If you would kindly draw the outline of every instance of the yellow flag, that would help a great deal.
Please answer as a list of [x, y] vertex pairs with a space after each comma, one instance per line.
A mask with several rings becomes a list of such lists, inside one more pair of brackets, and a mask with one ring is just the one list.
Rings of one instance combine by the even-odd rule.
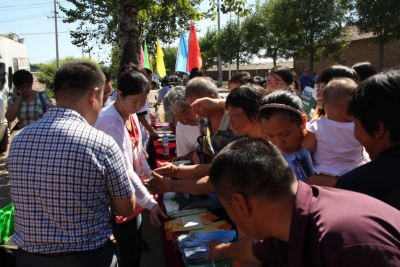
[[153, 59], [151, 55], [150, 54], [148, 58], [149, 60], [150, 69], [153, 73], [154, 70], [153, 69]]
[[163, 78], [166, 74], [166, 73], [163, 56], [164, 56], [163, 51], [162, 51], [160, 43], [158, 38], [157, 37], [157, 41], [156, 60], [156, 67], [157, 71], [161, 78]]

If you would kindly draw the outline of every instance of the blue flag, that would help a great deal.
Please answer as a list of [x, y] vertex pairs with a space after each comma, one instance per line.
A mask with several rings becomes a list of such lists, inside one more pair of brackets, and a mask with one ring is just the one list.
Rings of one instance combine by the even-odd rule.
[[181, 34], [179, 48], [178, 48], [176, 64], [175, 69], [176, 72], [184, 72], [186, 73], [187, 60], [188, 56], [188, 50], [186, 41], [183, 32]]

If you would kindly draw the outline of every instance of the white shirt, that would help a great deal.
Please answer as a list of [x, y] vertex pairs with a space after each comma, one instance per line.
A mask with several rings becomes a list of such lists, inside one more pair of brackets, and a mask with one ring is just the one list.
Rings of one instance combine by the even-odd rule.
[[307, 126], [307, 130], [314, 133], [317, 141], [317, 146], [313, 155], [314, 169], [317, 174], [324, 172], [340, 176], [349, 171], [357, 167], [366, 163], [363, 156], [363, 148], [359, 142], [355, 138], [353, 133], [354, 127], [354, 123], [352, 122], [344, 123], [331, 120], [325, 117], [321, 117], [311, 121]]
[[176, 128], [176, 136], [177, 156], [180, 157], [187, 155], [190, 152], [194, 151], [195, 148], [197, 144], [197, 139], [200, 135], [199, 127], [195, 126], [185, 125], [178, 122]]
[[[104, 132], [112, 137], [116, 142], [122, 151], [124, 158], [131, 180], [136, 191], [136, 202], [143, 207], [150, 210], [156, 204], [156, 202], [144, 186], [140, 179], [140, 173], [137, 173], [133, 170], [140, 170], [139, 162], [142, 161], [142, 171], [147, 178], [150, 178], [152, 171], [147, 162], [144, 156], [142, 145], [140, 141], [137, 148], [133, 150], [128, 130], [126, 128], [125, 123], [115, 108], [114, 103], [113, 103], [102, 109], [98, 118], [94, 126], [95, 128]], [[136, 125], [140, 125], [136, 114], [132, 114]], [[141, 134], [139, 130], [139, 141], [141, 138]]]

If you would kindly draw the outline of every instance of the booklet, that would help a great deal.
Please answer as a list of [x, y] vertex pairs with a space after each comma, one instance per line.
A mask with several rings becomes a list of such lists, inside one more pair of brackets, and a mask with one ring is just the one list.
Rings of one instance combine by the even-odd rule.
[[182, 220], [184, 230], [186, 231], [189, 230], [203, 229], [204, 227], [202, 222], [199, 216], [185, 216], [187, 217], [183, 217], [179, 218]]
[[314, 175], [315, 173], [311, 156], [308, 150], [306, 149], [301, 149], [291, 154], [288, 154], [282, 153], [282, 155], [289, 165], [298, 180], [302, 180], [307, 179], [310, 175]]
[[316, 103], [316, 91], [314, 88], [307, 86], [306, 86], [303, 91], [301, 95], [302, 102], [303, 104], [303, 108], [306, 113], [310, 114], [311, 111], [314, 107]]

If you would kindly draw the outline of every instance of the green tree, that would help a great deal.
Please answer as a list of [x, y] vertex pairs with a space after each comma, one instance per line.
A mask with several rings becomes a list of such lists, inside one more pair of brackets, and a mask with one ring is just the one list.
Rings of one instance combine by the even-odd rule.
[[241, 26], [239, 22], [229, 21], [224, 27], [218, 34], [216, 38], [216, 52], [220, 55], [223, 62], [233, 64], [233, 62], [236, 62], [236, 70], [239, 71], [239, 63], [246, 63], [250, 60], [252, 55], [249, 50], [247, 43], [244, 38], [244, 34]]
[[[41, 63], [37, 64], [41, 70], [36, 73], [37, 79], [37, 81], [45, 85], [46, 91], [46, 92], [50, 97], [54, 97], [54, 91], [53, 93], [54, 88], [53, 85], [54, 81], [54, 77], [56, 73], [57, 68], [56, 65], [56, 60], [52, 60], [44, 63]], [[69, 62], [77, 60], [81, 60], [88, 61], [96, 65], [100, 68], [99, 64], [93, 60], [89, 58], [81, 58], [67, 57], [65, 58], [60, 60], [60, 66], [61, 66]]]
[[162, 48], [164, 55], [164, 61], [165, 67], [169, 72], [170, 74], [175, 73], [175, 67], [177, 55], [178, 48], [176, 47], [165, 47], [167, 48]]
[[205, 72], [207, 68], [217, 64], [217, 61], [218, 53], [216, 49], [216, 41], [218, 32], [215, 28], [211, 28], [213, 29], [208, 28], [206, 34], [203, 36], [198, 39], [200, 40], [198, 40], [202, 56], [203, 62], [203, 68]]
[[[71, 32], [73, 43], [79, 47], [83, 47], [86, 51], [90, 51], [92, 48], [90, 44], [93, 41], [105, 44], [119, 45], [119, 64], [130, 61], [136, 64], [139, 64], [139, 52], [140, 42], [147, 40], [149, 51], [154, 51], [157, 35], [162, 43], [171, 43], [183, 31], [189, 29], [189, 19], [198, 20], [206, 16], [213, 16], [216, 12], [200, 12], [198, 7], [202, 0], [180, 0], [176, 1], [164, 0], [66, 0], [75, 6], [71, 9], [61, 6], [59, 7], [65, 14], [64, 22], [70, 23], [79, 22], [77, 30]], [[233, 11], [243, 14], [247, 11], [242, 6], [247, 2], [244, 0], [222, 0], [221, 10]], [[215, 0], [210, 0], [210, 10], [215, 10]]]
[[293, 56], [293, 50], [291, 44], [295, 43], [297, 36], [296, 34], [288, 34], [281, 30], [285, 27], [290, 27], [290, 25], [286, 25], [288, 20], [286, 16], [276, 3], [280, 0], [271, 0], [262, 4], [257, 2], [253, 11], [245, 19], [242, 24], [243, 29], [242, 30], [244, 39], [247, 44], [249, 52], [256, 55], [261, 58], [272, 58], [273, 60], [274, 66], [276, 66], [277, 59], [282, 58], [287, 59]]
[[354, 8], [353, 23], [358, 27], [361, 33], [368, 33], [373, 32], [377, 37], [377, 41], [379, 45], [379, 69], [381, 72], [384, 68], [384, 49], [386, 44], [393, 38], [400, 39], [400, 6], [398, 0], [356, 0], [353, 2]]
[[327, 0], [323, 1], [317, 0], [280, 0], [275, 3], [277, 10], [280, 10], [279, 14], [283, 16], [280, 21], [286, 19], [286, 23], [282, 23], [282, 31], [292, 41], [288, 44], [293, 47], [295, 56], [303, 56], [309, 58], [310, 64], [310, 69], [313, 69], [314, 62], [323, 57], [333, 56], [335, 58], [339, 57], [343, 48], [348, 44], [348, 29], [347, 24], [350, 5], [350, 0]]

